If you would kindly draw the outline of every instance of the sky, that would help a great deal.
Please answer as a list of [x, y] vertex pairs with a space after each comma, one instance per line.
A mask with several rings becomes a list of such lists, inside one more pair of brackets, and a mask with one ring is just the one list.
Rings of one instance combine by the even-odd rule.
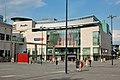
[[[65, 10], [66, 0], [0, 0], [0, 15], [5, 15], [5, 4], [6, 6], [6, 15], [8, 23], [11, 23], [10, 19], [13, 17], [26, 17], [30, 18], [34, 20], [39, 20], [45, 18], [55, 18], [59, 20], [65, 20]], [[103, 20], [105, 20], [110, 26], [110, 19], [106, 17], [108, 17], [111, 13], [114, 16], [118, 16], [115, 18], [113, 18], [113, 35], [113, 39], [115, 43], [119, 43], [120, 45], [120, 0], [68, 0], [68, 19], [78, 18], [91, 15], [95, 15], [98, 19]]]

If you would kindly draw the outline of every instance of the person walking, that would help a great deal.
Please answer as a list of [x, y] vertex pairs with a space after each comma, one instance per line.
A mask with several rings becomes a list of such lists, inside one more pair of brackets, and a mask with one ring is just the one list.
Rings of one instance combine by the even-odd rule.
[[58, 65], [58, 60], [56, 58], [56, 65]]
[[84, 67], [83, 61], [80, 61], [80, 71], [84, 70], [83, 69], [83, 65]]
[[89, 65], [91, 68], [91, 63], [92, 61], [90, 57], [88, 57]]
[[33, 62], [33, 61], [32, 57], [29, 57], [29, 64], [32, 64]]
[[88, 59], [86, 57], [84, 61], [85, 63], [86, 68], [88, 65]]
[[79, 70], [79, 61], [80, 60], [76, 59], [76, 68], [78, 72]]
[[58, 61], [56, 57], [55, 63], [56, 65], [56, 69], [58, 69], [58, 65], [57, 67], [58, 64]]

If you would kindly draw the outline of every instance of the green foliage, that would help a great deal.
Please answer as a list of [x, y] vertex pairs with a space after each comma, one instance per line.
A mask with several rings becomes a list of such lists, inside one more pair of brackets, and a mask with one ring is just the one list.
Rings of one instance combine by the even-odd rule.
[[50, 32], [50, 44], [53, 45], [57, 45], [57, 44], [59, 37], [59, 33], [55, 32], [57, 31], [54, 31]]

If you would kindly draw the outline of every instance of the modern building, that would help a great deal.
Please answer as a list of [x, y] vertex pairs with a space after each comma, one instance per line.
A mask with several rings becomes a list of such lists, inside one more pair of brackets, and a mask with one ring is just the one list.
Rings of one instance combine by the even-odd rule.
[[[72, 19], [68, 20], [68, 27], [67, 32], [68, 30], [67, 36], [68, 52], [67, 57], [68, 55], [68, 60], [74, 60], [77, 58], [81, 60], [83, 60], [88, 57], [89, 57], [93, 60], [98, 60], [104, 57], [109, 58], [111, 54], [111, 36], [109, 31], [109, 27], [107, 23], [104, 22], [106, 21], [101, 21], [98, 19], [93, 15], [92, 16], [88, 16], [75, 19]], [[52, 60], [54, 56], [55, 57], [60, 60], [64, 60], [65, 58], [65, 47], [66, 43], [65, 34], [66, 29], [65, 31], [66, 26], [65, 25], [65, 21], [59, 21], [56, 19], [45, 19], [34, 21], [33, 20], [29, 18], [25, 18], [15, 17], [16, 18], [12, 18], [14, 27], [13, 34], [17, 33], [21, 34], [24, 39], [25, 42], [40, 43], [44, 45], [39, 45], [37, 46], [37, 51], [35, 51], [35, 47], [35, 46], [31, 45], [22, 46], [24, 47], [24, 50], [22, 51], [26, 50], [33, 58], [34, 59], [35, 52], [38, 52], [37, 53], [37, 60], [40, 60], [41, 58], [45, 60]]]
[[11, 49], [12, 44], [11, 39], [12, 41], [12, 25], [5, 23], [1, 21], [0, 22], [0, 62], [6, 61], [10, 61], [11, 59], [12, 54], [11, 56], [12, 51], [12, 47]]

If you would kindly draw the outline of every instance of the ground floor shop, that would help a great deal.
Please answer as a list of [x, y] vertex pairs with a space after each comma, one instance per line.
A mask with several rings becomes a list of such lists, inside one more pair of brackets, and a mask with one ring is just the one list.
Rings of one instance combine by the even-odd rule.
[[[76, 57], [76, 54], [68, 54], [67, 56], [67, 60], [70, 61], [75, 61]], [[60, 61], [64, 61], [65, 59], [65, 55], [55, 55], [55, 58]], [[46, 59], [47, 58], [46, 60], [53, 61], [54, 56], [52, 55], [47, 55]]]
[[11, 51], [9, 50], [0, 50], [0, 62], [10, 62], [11, 60]]
[[[47, 51], [46, 57], [47, 55], [46, 60], [50, 60], [50, 61], [54, 58], [52, 57], [56, 57], [58, 60], [63, 61], [65, 60], [65, 56], [66, 52], [65, 49], [66, 51], [65, 47], [63, 48], [57, 48], [56, 46], [55, 50], [51, 48], [48, 48]], [[77, 55], [79, 59], [80, 49], [79, 47], [74, 47], [76, 48], [69, 47], [67, 53], [68, 51], [67, 55], [68, 59], [67, 57], [68, 61], [75, 61], [75, 60], [77, 57]]]

